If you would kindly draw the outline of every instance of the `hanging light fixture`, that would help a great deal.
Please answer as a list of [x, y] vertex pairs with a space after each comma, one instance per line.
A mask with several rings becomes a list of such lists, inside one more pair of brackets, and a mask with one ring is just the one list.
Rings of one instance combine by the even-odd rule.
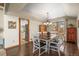
[[42, 23], [45, 25], [51, 25], [53, 23], [51, 22], [50, 21], [49, 16], [47, 11], [47, 17], [45, 22]]

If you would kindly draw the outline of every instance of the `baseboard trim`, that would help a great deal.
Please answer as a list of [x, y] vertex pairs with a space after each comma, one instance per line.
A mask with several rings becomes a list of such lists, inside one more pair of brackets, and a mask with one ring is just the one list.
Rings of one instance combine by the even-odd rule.
[[14, 45], [16, 46], [13, 46], [5, 48], [7, 51], [7, 49], [11, 49], [17, 47], [19, 47], [19, 45]]
[[[17, 47], [19, 47], [19, 45], [13, 45], [15, 46], [11, 46], [4, 49], [11, 49]], [[29, 41], [32, 42], [32, 41], [33, 40]], [[27, 42], [26, 44], [28, 44]], [[21, 43], [21, 45], [22, 45], [22, 44]]]

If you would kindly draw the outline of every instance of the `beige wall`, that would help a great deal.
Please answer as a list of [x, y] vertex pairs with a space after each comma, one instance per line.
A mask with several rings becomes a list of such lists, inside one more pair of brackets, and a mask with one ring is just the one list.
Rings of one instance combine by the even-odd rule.
[[69, 27], [69, 24], [73, 24], [74, 27], [77, 27], [76, 23], [76, 19], [68, 19], [67, 23], [67, 27]]
[[[11, 47], [19, 44], [18, 38], [19, 40], [18, 36], [19, 32], [18, 29], [18, 17], [13, 16], [9, 15], [4, 15], [4, 32], [5, 44], [5, 48]], [[14, 29], [9, 29], [8, 26], [8, 21], [15, 21], [16, 23], [16, 28]]]
[[[4, 15], [4, 32], [5, 44], [5, 48], [12, 47], [10, 46], [15, 46], [19, 44], [18, 37], [18, 32], [19, 34], [18, 27], [18, 17], [9, 15]], [[33, 18], [30, 18], [30, 39], [34, 39], [33, 38], [33, 37], [38, 31], [39, 33], [39, 25], [41, 22], [33, 20]], [[17, 24], [16, 29], [8, 29], [8, 21], [16, 21], [16, 26]], [[30, 40], [30, 41], [31, 41], [32, 40]]]
[[76, 21], [77, 25], [77, 45], [79, 49], [79, 27], [78, 27], [79, 15], [77, 18], [77, 23]]
[[3, 19], [4, 20], [3, 14], [4, 16], [4, 14], [2, 10], [0, 10], [0, 28], [3, 28], [4, 23]]
[[30, 39], [33, 39], [33, 36], [37, 33], [39, 32], [39, 26], [41, 23], [41, 22], [33, 20], [34, 19], [30, 19]]
[[[0, 29], [3, 29], [4, 23], [4, 19], [3, 14], [4, 16], [3, 10], [0, 10]], [[0, 37], [3, 37], [3, 32], [0, 32]]]

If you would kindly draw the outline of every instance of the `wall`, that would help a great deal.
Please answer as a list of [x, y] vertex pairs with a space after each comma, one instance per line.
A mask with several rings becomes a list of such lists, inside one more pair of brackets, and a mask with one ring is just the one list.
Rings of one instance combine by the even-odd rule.
[[[18, 17], [8, 15], [4, 15], [4, 32], [5, 44], [5, 48], [6, 48], [18, 45], [19, 44], [18, 39], [18, 32], [19, 34], [18, 29]], [[38, 32], [39, 32], [39, 25], [41, 22], [33, 20], [33, 18], [31, 18], [30, 21], [30, 39], [32, 39], [34, 35]], [[16, 25], [17, 23], [16, 29], [8, 29], [8, 21], [16, 21]]]
[[71, 27], [68, 25], [73, 24], [74, 27], [76, 27], [76, 19], [68, 19], [67, 23], [67, 27]]
[[36, 21], [31, 18], [30, 21], [30, 39], [33, 39], [33, 36], [37, 33], [39, 32], [39, 24], [41, 24], [41, 22], [37, 21]]
[[[65, 36], [64, 41], [67, 41], [66, 34], [66, 22], [65, 18], [62, 17], [62, 18], [55, 19], [50, 22], [64, 22], [64, 26], [63, 30], [64, 28], [64, 34], [65, 32], [64, 36], [64, 38]], [[52, 29], [54, 27], [51, 27], [52, 25], [47, 28], [51, 28], [47, 30], [49, 31], [52, 32], [53, 32]]]
[[79, 16], [78, 14], [77, 21], [77, 45], [79, 49], [79, 27], [78, 26]]
[[[3, 13], [4, 15], [3, 10], [0, 10], [0, 29], [4, 30], [3, 29], [4, 23]], [[3, 33], [4, 32], [0, 31], [0, 37], [3, 37]]]
[[3, 12], [4, 11], [0, 10], [0, 28], [3, 28], [4, 23], [3, 22], [4, 18], [3, 20]]
[[[8, 15], [4, 15], [4, 32], [5, 44], [5, 48], [11, 47], [19, 44], [18, 39], [18, 17]], [[16, 23], [16, 29], [8, 29], [8, 21], [15, 21]]]

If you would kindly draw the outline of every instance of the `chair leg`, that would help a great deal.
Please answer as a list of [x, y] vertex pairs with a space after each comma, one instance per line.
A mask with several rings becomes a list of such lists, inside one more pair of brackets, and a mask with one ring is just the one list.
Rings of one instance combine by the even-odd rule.
[[39, 50], [39, 57], [40, 55], [40, 48]]
[[33, 48], [33, 54], [34, 52], [34, 46]]
[[49, 54], [50, 52], [50, 42], [49, 45], [48, 49], [49, 47]]
[[60, 50], [58, 48], [58, 54], [60, 57]]

